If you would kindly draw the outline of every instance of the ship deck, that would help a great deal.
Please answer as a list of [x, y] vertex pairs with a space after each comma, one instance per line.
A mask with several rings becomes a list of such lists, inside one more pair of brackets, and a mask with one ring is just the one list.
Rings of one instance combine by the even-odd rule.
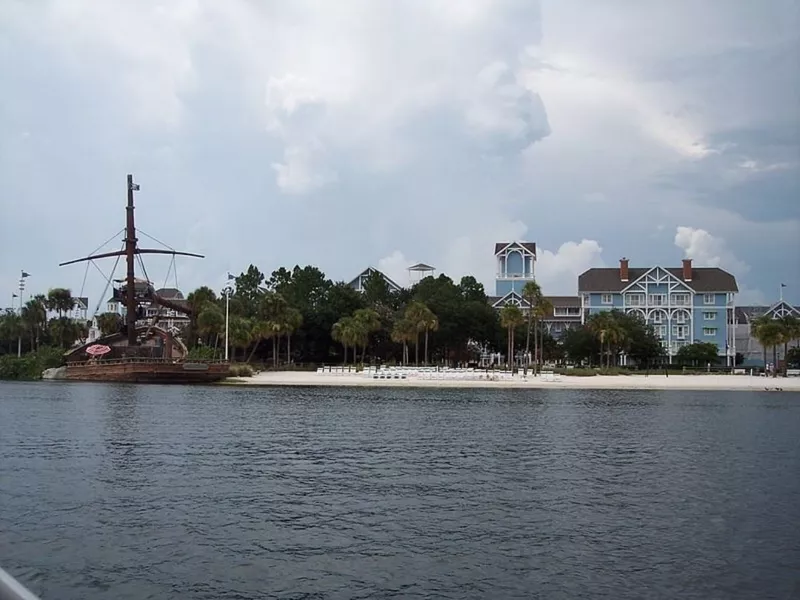
[[80, 381], [97, 381], [151, 383], [210, 383], [230, 377], [230, 362], [222, 360], [183, 360], [130, 357], [128, 358], [68, 362], [66, 366], [66, 379]]

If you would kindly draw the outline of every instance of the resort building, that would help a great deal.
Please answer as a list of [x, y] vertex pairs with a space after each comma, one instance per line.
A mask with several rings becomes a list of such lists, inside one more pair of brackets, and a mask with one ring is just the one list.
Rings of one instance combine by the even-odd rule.
[[495, 284], [495, 296], [503, 300], [502, 305], [509, 304], [520, 305], [523, 288], [528, 281], [535, 281], [536, 244], [531, 242], [503, 242], [495, 244], [496, 275]]
[[600, 311], [615, 309], [628, 313], [638, 313], [654, 328], [671, 360], [682, 346], [697, 342], [715, 343], [720, 356], [724, 356], [729, 364], [733, 364], [735, 353], [734, 320], [735, 298], [738, 288], [734, 275], [715, 267], [693, 267], [691, 259], [684, 259], [682, 267], [660, 267], [630, 268], [628, 258], [622, 258], [618, 268], [591, 268], [579, 276], [578, 285], [583, 320]]
[[89, 320], [88, 315], [88, 297], [74, 297], [75, 304], [71, 313], [72, 318], [77, 321], [87, 322]]
[[377, 274], [385, 280], [391, 292], [399, 292], [402, 288], [383, 273], [373, 267], [370, 266], [365, 269], [357, 276], [353, 280], [348, 283], [348, 285], [357, 291], [363, 293], [366, 280], [374, 274]]
[[[771, 306], [745, 306], [737, 307], [735, 311], [735, 333], [734, 337], [735, 347], [735, 352], [742, 354], [743, 360], [740, 366], [747, 367], [764, 367], [764, 348], [753, 335], [752, 324], [756, 319], [766, 315], [774, 319], [779, 319], [785, 316], [794, 316], [800, 319], [800, 307], [793, 306], [783, 300], [779, 301]], [[771, 363], [773, 359], [772, 349], [767, 347], [766, 362]], [[782, 343], [777, 349], [778, 361], [784, 359]], [[798, 345], [798, 340], [789, 344], [790, 348]]]
[[[173, 309], [151, 304], [145, 309], [145, 315], [147, 319], [151, 319], [158, 315], [158, 326], [174, 335], [178, 335], [182, 329], [190, 324], [190, 319], [185, 313], [179, 312]], [[175, 288], [163, 288], [155, 291], [159, 297], [173, 302], [179, 305], [187, 305], [187, 301], [184, 297], [181, 291]]]
[[[141, 304], [137, 320], [144, 319], [150, 320], [157, 316], [159, 317], [158, 326], [172, 333], [176, 334], [191, 321], [186, 314], [172, 309], [159, 306], [144, 300]], [[118, 314], [124, 317], [126, 310], [121, 293], [115, 289], [112, 297], [107, 300], [107, 312]], [[180, 290], [175, 288], [162, 288], [155, 291], [157, 295], [180, 305], [186, 305], [187, 301]], [[145, 280], [136, 279], [135, 284], [136, 293], [143, 296], [147, 295], [148, 284]]]

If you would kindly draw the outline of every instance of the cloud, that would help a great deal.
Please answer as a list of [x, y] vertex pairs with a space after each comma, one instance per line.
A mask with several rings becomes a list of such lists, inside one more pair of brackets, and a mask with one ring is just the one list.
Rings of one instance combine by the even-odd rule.
[[409, 274], [407, 268], [413, 264], [400, 250], [396, 250], [389, 255], [379, 260], [377, 264], [377, 268], [396, 283], [401, 286], [405, 286], [409, 284]]
[[536, 267], [536, 278], [546, 295], [577, 295], [577, 280], [579, 275], [586, 270], [593, 267], [599, 267], [604, 264], [601, 257], [603, 249], [597, 241], [584, 239], [579, 242], [570, 241], [563, 244], [554, 252], [539, 248]]
[[308, 145], [286, 147], [284, 151], [284, 163], [273, 163], [272, 168], [277, 172], [277, 185], [283, 191], [290, 194], [304, 194], [316, 190], [336, 181], [338, 177], [336, 172], [325, 165], [325, 149], [319, 141], [312, 141]]
[[674, 242], [677, 247], [683, 250], [685, 258], [691, 258], [696, 266], [721, 267], [739, 276], [746, 274], [750, 269], [749, 265], [738, 259], [732, 251], [728, 249], [726, 242], [722, 239], [714, 236], [706, 230], [683, 226], [679, 226], [676, 231]]
[[[627, 0], [491, 0], [378, 3], [367, 0], [273, 2], [125, 0], [6, 0], [0, 8], [0, 76], [4, 83], [0, 109], [1, 237], [10, 248], [27, 248], [23, 266], [17, 255], [0, 254], [0, 286], [11, 289], [22, 266], [37, 276], [30, 285], [80, 287], [83, 271], [56, 268], [58, 261], [82, 254], [124, 225], [124, 174], [132, 172], [143, 185], [137, 206], [138, 224], [176, 247], [189, 242], [210, 258], [181, 269], [183, 288], [216, 280], [226, 268], [239, 272], [252, 262], [268, 272], [281, 265], [316, 263], [334, 279], [346, 278], [395, 251], [429, 263], [455, 277], [472, 273], [493, 293], [495, 241], [534, 240], [542, 250], [540, 273], [554, 289], [575, 292], [568, 265], [601, 260], [585, 240], [598, 240], [608, 256], [628, 256], [638, 264], [671, 264], [678, 249], [664, 236], [681, 226], [713, 233], [711, 242], [688, 234], [686, 245], [725, 265], [746, 258], [739, 285], [755, 290], [772, 290], [778, 274], [790, 284], [787, 294], [800, 293], [800, 254], [788, 251], [800, 236], [800, 135], [797, 9], [795, 0], [632, 3]], [[658, 224], [665, 235], [650, 237]]]

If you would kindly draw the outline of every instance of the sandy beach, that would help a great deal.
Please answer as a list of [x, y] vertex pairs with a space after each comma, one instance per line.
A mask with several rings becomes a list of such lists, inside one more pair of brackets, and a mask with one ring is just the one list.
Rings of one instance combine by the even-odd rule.
[[800, 392], [800, 377], [780, 378], [769, 378], [745, 375], [659, 375], [593, 376], [589, 377], [565, 376], [554, 378], [542, 376], [524, 378], [518, 375], [512, 378], [495, 380], [477, 379], [432, 379], [413, 377], [402, 379], [377, 379], [361, 374], [346, 374], [286, 371], [282, 372], [262, 372], [248, 378], [230, 378], [225, 384], [253, 386], [340, 386], [363, 387], [398, 387], [506, 389], [513, 388], [549, 389], [558, 388], [564, 389], [703, 390], [756, 391], [775, 390]]

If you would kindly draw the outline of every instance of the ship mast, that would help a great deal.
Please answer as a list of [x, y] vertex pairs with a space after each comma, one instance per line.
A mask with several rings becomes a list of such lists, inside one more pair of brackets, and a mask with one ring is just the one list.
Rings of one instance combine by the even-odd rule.
[[[188, 256], [204, 259], [204, 255], [173, 250], [138, 248], [134, 215], [134, 197], [133, 192], [139, 190], [139, 184], [133, 183], [133, 174], [127, 174], [126, 232], [124, 250], [91, 255], [59, 264], [61, 266], [103, 258], [119, 256], [125, 256], [127, 269], [126, 276], [126, 289], [125, 298], [127, 335], [129, 348], [137, 344], [136, 327], [136, 314], [138, 302], [136, 298], [135, 281], [135, 256], [143, 254], [160, 254]], [[153, 300], [160, 304], [168, 303], [153, 293]]]
[[126, 304], [126, 319], [128, 342], [128, 347], [136, 345], [136, 332], [135, 328], [137, 304], [135, 294], [135, 263], [134, 259], [137, 243], [134, 214], [134, 190], [139, 188], [138, 184], [134, 184], [132, 174], [127, 174], [127, 183], [126, 231], [125, 246], [125, 254], [127, 267]]

